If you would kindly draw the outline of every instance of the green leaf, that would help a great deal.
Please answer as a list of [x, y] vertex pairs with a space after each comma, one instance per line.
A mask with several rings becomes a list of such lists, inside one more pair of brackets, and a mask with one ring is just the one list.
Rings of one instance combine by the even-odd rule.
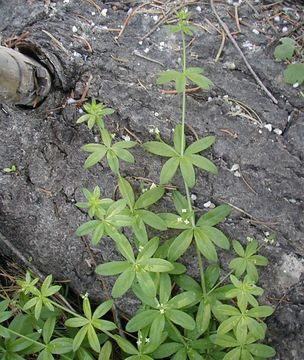
[[272, 347], [266, 345], [260, 344], [249, 344], [251, 345], [247, 345], [247, 349], [255, 356], [261, 357], [263, 358], [267, 358], [275, 356], [276, 352], [275, 351]]
[[[89, 156], [86, 160], [84, 164], [84, 167], [87, 169], [91, 167], [103, 159], [107, 151], [107, 150], [104, 146], [98, 150], [94, 152], [90, 155]], [[102, 146], [101, 144], [100, 146]]]
[[240, 358], [241, 352], [241, 348], [236, 348], [230, 351], [224, 356], [223, 360], [239, 360]]
[[180, 234], [176, 237], [169, 248], [168, 255], [168, 257], [170, 261], [174, 261], [178, 259], [179, 257], [183, 255], [190, 245], [192, 241], [193, 235], [193, 230], [191, 229], [187, 229], [189, 230], [185, 230]]
[[147, 259], [151, 258], [156, 251], [159, 245], [159, 237], [154, 237], [149, 241], [147, 242], [139, 253], [137, 257], [137, 261], [147, 260]]
[[209, 136], [205, 137], [196, 141], [189, 146], [185, 151], [185, 153], [186, 155], [195, 154], [207, 149], [208, 148], [215, 142], [215, 136]]
[[178, 325], [179, 325], [185, 329], [190, 330], [192, 330], [196, 327], [195, 322], [191, 316], [184, 312], [179, 310], [173, 309], [168, 309], [165, 314], [172, 322]]
[[80, 327], [84, 326], [88, 324], [89, 320], [83, 317], [79, 316], [80, 317], [76, 317], [68, 319], [65, 322], [65, 326], [70, 327]]
[[51, 339], [52, 334], [53, 334], [56, 322], [56, 316], [52, 316], [47, 319], [43, 327], [42, 333], [43, 339], [43, 340], [45, 343], [49, 343]]
[[217, 225], [219, 223], [225, 220], [225, 219], [231, 212], [231, 207], [225, 204], [223, 205], [218, 206], [215, 208], [210, 210], [206, 213], [201, 216], [197, 223], [198, 226], [204, 225], [211, 226]]
[[92, 317], [93, 319], [97, 319], [102, 317], [104, 315], [112, 308], [113, 304], [113, 300], [107, 300], [98, 306], [95, 310]]
[[239, 277], [245, 272], [247, 264], [247, 260], [243, 258], [235, 258], [234, 260], [233, 258], [229, 264], [229, 268], [234, 270], [237, 277]]
[[286, 83], [294, 85], [296, 83], [300, 85], [304, 82], [304, 63], [294, 63], [296, 64], [291, 64], [287, 66], [286, 70], [284, 72], [284, 79]]
[[117, 157], [112, 150], [109, 150], [107, 153], [107, 158], [108, 164], [111, 170], [112, 170], [114, 174], [118, 175], [119, 173], [119, 161]]
[[138, 350], [132, 345], [132, 343], [127, 340], [123, 338], [118, 335], [115, 335], [113, 336], [115, 340], [121, 349], [125, 352], [129, 354], [134, 354], [134, 355], [138, 354]]
[[156, 291], [154, 283], [149, 273], [144, 270], [143, 271], [137, 272], [136, 275], [137, 280], [139, 285], [144, 292], [149, 296], [152, 298], [155, 298], [156, 296]]
[[163, 84], [168, 83], [172, 81], [176, 81], [177, 78], [181, 73], [175, 70], [168, 70], [158, 73], [157, 85], [158, 84]]
[[257, 306], [247, 311], [247, 315], [253, 317], [257, 318], [262, 317], [267, 317], [271, 315], [272, 314], [274, 310], [269, 306]]
[[225, 315], [232, 316], [237, 316], [241, 314], [237, 308], [230, 305], [220, 305], [217, 309]]
[[100, 222], [100, 220], [92, 220], [83, 224], [76, 230], [76, 234], [79, 236], [83, 236], [88, 234], [92, 232], [97, 226]]
[[145, 208], [155, 203], [160, 199], [163, 197], [165, 189], [161, 186], [157, 186], [157, 187], [152, 188], [143, 193], [137, 200], [134, 207], [136, 209], [140, 209]]
[[107, 341], [102, 347], [99, 355], [98, 360], [110, 360], [111, 358], [112, 349], [112, 345], [110, 341]]
[[150, 211], [144, 210], [138, 210], [137, 212], [145, 223], [151, 227], [155, 229], [163, 231], [168, 229], [165, 222], [161, 217], [154, 213]]
[[174, 135], [173, 137], [175, 150], [179, 153], [181, 153], [181, 151], [184, 151], [185, 147], [185, 140], [183, 143], [183, 149], [182, 146], [181, 140], [184, 135], [182, 131], [182, 126], [181, 124], [177, 124], [174, 130]]
[[[227, 333], [236, 327], [240, 320], [240, 316], [238, 315], [236, 316], [232, 316], [222, 322], [219, 326], [217, 330], [218, 334], [223, 334]], [[219, 308], [216, 309], [219, 310]]]
[[201, 301], [197, 312], [196, 321], [197, 328], [199, 332], [204, 333], [209, 327], [210, 322], [211, 318], [211, 306], [209, 303], [205, 304], [204, 301]]
[[159, 314], [159, 310], [146, 310], [137, 314], [129, 320], [126, 327], [126, 331], [131, 332], [135, 332], [140, 330], [151, 324], [156, 316]]
[[92, 245], [96, 246], [101, 239], [104, 233], [104, 223], [99, 223], [101, 224], [98, 224], [93, 233], [92, 240]]
[[185, 196], [184, 196], [178, 191], [173, 191], [172, 196], [175, 207], [178, 213], [183, 216], [186, 208], [186, 211], [188, 211], [188, 206], [189, 208], [188, 202]]
[[293, 56], [296, 47], [296, 43], [293, 39], [289, 38], [282, 38], [280, 39], [281, 45], [276, 46], [274, 53], [276, 60], [290, 60]]
[[134, 219], [132, 226], [132, 229], [134, 234], [136, 238], [142, 245], [147, 243], [148, 239], [148, 236], [145, 224], [140, 215], [136, 215], [135, 214]]
[[125, 261], [114, 261], [107, 263], [98, 265], [96, 268], [95, 272], [99, 275], [106, 276], [116, 275], [121, 273], [131, 266], [131, 265], [129, 262]]
[[160, 184], [164, 185], [169, 183], [175, 174], [179, 165], [179, 158], [177, 157], [171, 157], [170, 159], [166, 161], [161, 170], [160, 177]]
[[115, 239], [116, 244], [117, 248], [122, 255], [131, 263], [134, 263], [135, 260], [133, 250], [131, 245], [126, 237], [122, 234], [120, 234], [118, 239]]
[[200, 155], [192, 154], [189, 156], [189, 160], [197, 167], [213, 174], [217, 174], [218, 172], [218, 170], [216, 166], [208, 159]]
[[132, 187], [128, 181], [122, 177], [119, 177], [118, 184], [120, 192], [122, 196], [127, 203], [131, 210], [133, 207], [135, 202], [134, 193]]
[[180, 169], [184, 180], [188, 187], [192, 188], [195, 184], [195, 174], [194, 169], [192, 163], [192, 158], [191, 161], [188, 157], [184, 156], [180, 158]]
[[216, 334], [218, 335], [211, 335], [210, 338], [212, 342], [224, 348], [230, 347], [234, 347], [239, 346], [239, 344], [234, 337], [231, 336], [226, 334], [220, 334], [222, 335]]
[[204, 232], [201, 228], [196, 228], [194, 231], [194, 235], [197, 246], [201, 253], [209, 260], [213, 262], [217, 262], [218, 256], [217, 258], [217, 253], [215, 247], [209, 238]]
[[122, 141], [115, 143], [112, 147], [112, 149], [127, 149], [132, 148], [137, 145], [137, 142], [133, 141]]
[[203, 89], [210, 89], [213, 84], [211, 80], [210, 80], [206, 77], [200, 74], [192, 72], [186, 72], [186, 76], [194, 83], [198, 86]]
[[112, 148], [112, 150], [116, 156], [122, 160], [130, 163], [134, 163], [135, 160], [133, 155], [127, 150], [122, 148]]
[[86, 335], [88, 330], [88, 326], [86, 325], [79, 330], [74, 338], [73, 343], [73, 351], [76, 352], [78, 350], [82, 343]]
[[197, 298], [196, 294], [192, 291], [187, 291], [174, 296], [170, 301], [169, 299], [168, 305], [173, 308], [180, 309], [194, 303], [197, 299]]
[[133, 267], [130, 267], [124, 271], [117, 279], [113, 287], [112, 292], [112, 296], [115, 298], [121, 297], [131, 286], [133, 282], [135, 277], [135, 273], [132, 268]]
[[172, 289], [171, 279], [169, 275], [164, 273], [163, 272], [160, 276], [159, 287], [159, 295], [160, 303], [164, 303], [163, 304], [167, 303], [171, 295], [171, 287]]
[[107, 218], [109, 218], [116, 215], [120, 214], [124, 209], [126, 206], [126, 201], [127, 200], [121, 199], [112, 203], [112, 204], [108, 209], [107, 214]]
[[168, 272], [174, 269], [174, 267], [170, 262], [163, 259], [155, 258], [152, 258], [145, 260], [143, 264], [144, 265], [144, 269], [149, 272]]
[[239, 256], [243, 257], [245, 256], [245, 252], [242, 246], [239, 241], [233, 240], [232, 243], [233, 247], [235, 251]]
[[186, 77], [184, 73], [179, 73], [177, 77], [176, 78], [175, 84], [176, 90], [178, 93], [182, 93], [185, 89], [186, 85]]
[[55, 339], [50, 342], [50, 346], [52, 350], [52, 354], [65, 354], [71, 352], [73, 348], [73, 339], [65, 337], [61, 337]]
[[179, 350], [183, 348], [183, 344], [175, 342], [171, 342], [163, 344], [162, 344], [158, 347], [156, 351], [152, 353], [153, 358], [156, 359], [163, 359], [169, 357], [175, 353]]
[[152, 141], [144, 143], [144, 148], [148, 151], [156, 155], [158, 155], [166, 157], [174, 157], [179, 155], [172, 147], [165, 143], [157, 141]]
[[208, 266], [205, 272], [205, 280], [207, 288], [207, 289], [211, 289], [215, 284], [219, 278], [221, 270], [220, 266], [217, 264], [212, 264]]
[[260, 266], [264, 266], [268, 265], [268, 259], [266, 257], [259, 255], [254, 255], [250, 257], [250, 259], [255, 265]]
[[91, 325], [89, 325], [87, 334], [88, 340], [90, 346], [95, 352], [99, 352], [100, 350], [100, 343], [95, 330], [93, 326]]
[[230, 248], [230, 244], [229, 241], [222, 231], [210, 226], [201, 226], [200, 228], [207, 237], [215, 244], [219, 247], [220, 247], [227, 250]]
[[258, 240], [253, 240], [247, 244], [245, 252], [245, 256], [247, 257], [251, 256], [257, 252], [258, 246], [259, 245], [257, 241]]
[[108, 130], [104, 129], [100, 129], [101, 137], [102, 137], [102, 141], [107, 148], [110, 148], [111, 147], [112, 137], [110, 133], [109, 134]]

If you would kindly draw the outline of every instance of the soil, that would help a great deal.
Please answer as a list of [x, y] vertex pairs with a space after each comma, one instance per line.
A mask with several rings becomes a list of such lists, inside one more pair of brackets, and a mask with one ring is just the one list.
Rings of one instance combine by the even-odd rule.
[[[107, 125], [120, 139], [125, 134], [143, 141], [150, 139], [149, 129], [152, 125], [159, 128], [164, 139], [170, 141], [172, 130], [180, 119], [180, 98], [175, 95], [162, 93], [155, 80], [160, 70], [176, 68], [179, 64], [179, 39], [163, 25], [146, 37], [162, 14], [152, 1], [138, 10], [130, 19], [120, 37], [116, 38], [132, 9], [140, 5], [141, 1], [106, 1], [72, 0], [68, 1], [0, 0], [0, 27], [3, 46], [11, 36], [29, 32], [25, 39], [13, 43], [28, 54], [34, 49], [40, 61], [48, 65], [53, 75], [53, 90], [45, 102], [35, 109], [2, 105], [0, 109], [0, 170], [16, 164], [18, 172], [11, 174], [0, 172], [0, 233], [11, 245], [0, 244], [3, 254], [14, 256], [12, 246], [17, 248], [22, 255], [44, 274], [52, 273], [57, 280], [70, 280], [70, 287], [78, 293], [88, 292], [93, 299], [100, 300], [107, 294], [93, 271], [96, 264], [120, 258], [109, 239], [105, 239], [96, 247], [90, 246], [89, 238], [77, 238], [75, 230], [88, 216], [74, 205], [83, 198], [81, 188], [99, 185], [108, 198], [115, 192], [115, 180], [107, 166], [99, 165], [87, 172], [82, 166], [87, 155], [80, 149], [83, 144], [93, 142], [95, 137], [85, 126], [75, 125], [81, 111], [71, 99], [80, 99], [92, 74], [88, 98], [95, 97], [117, 111], [107, 119]], [[197, 1], [189, 8], [193, 13], [193, 22], [201, 25], [187, 49], [189, 65], [204, 67], [205, 73], [216, 85], [210, 90], [188, 94], [187, 122], [192, 126], [187, 129], [187, 141], [193, 141], [195, 132], [199, 137], [214, 133], [218, 141], [207, 155], [220, 167], [217, 177], [201, 174], [193, 191], [196, 196], [195, 207], [200, 212], [206, 211], [206, 203], [220, 204], [226, 202], [233, 206], [232, 216], [220, 227], [231, 237], [244, 242], [249, 235], [263, 242], [266, 232], [277, 234], [275, 245], [265, 244], [261, 252], [270, 259], [270, 265], [261, 274], [261, 284], [265, 289], [264, 301], [277, 309], [268, 322], [268, 342], [277, 349], [277, 360], [300, 360], [304, 358], [304, 240], [304, 198], [303, 144], [304, 132], [304, 99], [299, 92], [304, 89], [285, 85], [282, 74], [286, 65], [274, 61], [273, 51], [282, 36], [303, 36], [303, 29], [296, 25], [303, 21], [303, 1], [267, 2], [249, 0], [242, 2], [238, 9], [241, 32], [233, 35], [251, 66], [278, 103], [273, 102], [257, 84], [236, 49], [228, 38], [217, 62], [215, 60], [222, 40], [221, 29], [208, 1]], [[139, 186], [138, 176], [157, 183], [162, 160], [147, 154], [139, 146], [135, 151], [136, 164], [123, 166], [122, 171], [135, 186]], [[216, 11], [232, 32], [237, 31], [233, 6], [224, 1], [215, 1]], [[129, 295], [116, 303], [121, 312], [129, 313], [135, 310], [136, 301]], [[191, 274], [197, 275], [195, 254], [190, 250], [183, 259]], [[222, 267], [227, 268], [228, 255], [222, 254]], [[169, 191], [160, 207], [166, 207], [170, 196]], [[169, 1], [166, 9], [176, 6], [175, 2]], [[114, 279], [107, 280], [106, 286], [110, 289]], [[182, 187], [177, 177], [172, 184]]]

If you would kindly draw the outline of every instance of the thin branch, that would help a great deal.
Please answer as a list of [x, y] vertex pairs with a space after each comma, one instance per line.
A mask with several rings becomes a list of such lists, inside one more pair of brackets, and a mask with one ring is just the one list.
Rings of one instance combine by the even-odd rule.
[[210, 0], [210, 5], [218, 21], [224, 30], [238, 52], [242, 58], [246, 65], [248, 69], [256, 81], [264, 91], [271, 100], [276, 104], [278, 104], [278, 103], [277, 99], [273, 96], [260, 79], [255, 72], [249, 63], [242, 51], [233, 37], [228, 27], [224, 21], [220, 18], [214, 6], [214, 0]]

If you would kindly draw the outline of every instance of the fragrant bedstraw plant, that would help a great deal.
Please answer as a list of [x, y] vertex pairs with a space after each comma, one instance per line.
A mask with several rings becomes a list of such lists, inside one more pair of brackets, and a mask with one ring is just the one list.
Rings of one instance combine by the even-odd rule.
[[[230, 272], [224, 275], [218, 260], [218, 249], [230, 250], [230, 241], [216, 226], [230, 214], [230, 206], [221, 205], [198, 216], [193, 208], [190, 193], [195, 184], [198, 169], [216, 175], [217, 167], [201, 153], [214, 144], [215, 136], [207, 136], [188, 145], [185, 135], [186, 109], [186, 86], [189, 81], [204, 89], [209, 89], [212, 84], [203, 74], [203, 69], [195, 67], [186, 67], [186, 36], [192, 35], [194, 30], [189, 23], [189, 13], [183, 10], [178, 13], [178, 22], [169, 29], [174, 33], [180, 33], [182, 42], [182, 67], [180, 71], [168, 70], [159, 74], [158, 83], [163, 84], [174, 82], [176, 91], [181, 97], [181, 122], [176, 125], [172, 143], [166, 143], [158, 133], [156, 139], [142, 145], [145, 150], [166, 159], [160, 173], [159, 185], [154, 184], [146, 191], [137, 195], [131, 184], [120, 171], [120, 161], [134, 162], [134, 158], [129, 150], [138, 144], [132, 141], [116, 141], [105, 126], [104, 116], [114, 111], [95, 101], [85, 106], [86, 114], [79, 119], [78, 123], [86, 122], [89, 128], [97, 127], [100, 133], [101, 143], [83, 145], [83, 150], [89, 153], [84, 167], [89, 168], [100, 162], [106, 162], [116, 176], [120, 195], [118, 200], [102, 197], [101, 189], [96, 185], [92, 190], [83, 189], [85, 200], [76, 204], [79, 208], [87, 209], [90, 220], [81, 225], [76, 231], [79, 236], [91, 235], [92, 245], [97, 245], [103, 237], [105, 241], [113, 241], [121, 256], [121, 260], [97, 265], [96, 273], [103, 276], [117, 276], [112, 292], [112, 297], [92, 311], [88, 295], [83, 295], [83, 314], [77, 313], [53, 298], [60, 288], [51, 284], [52, 279], [49, 275], [41, 285], [27, 273], [25, 280], [19, 281], [20, 293], [13, 301], [4, 300], [0, 305], [0, 359], [24, 359], [29, 354], [37, 354], [38, 360], [67, 359], [91, 359], [106, 360], [112, 357], [112, 342], [116, 343], [121, 350], [119, 359], [134, 360], [168, 359], [182, 360], [260, 360], [274, 356], [275, 352], [272, 347], [259, 343], [265, 339], [266, 325], [263, 320], [274, 312], [270, 306], [259, 305], [257, 298], [264, 290], [257, 286], [258, 276], [257, 267], [267, 265], [267, 258], [257, 254], [260, 248], [257, 240], [251, 239], [245, 248], [236, 239], [232, 243], [236, 256], [229, 264]], [[141, 303], [135, 314], [127, 323], [125, 329], [118, 330], [115, 323], [103, 318], [112, 308], [114, 300], [124, 295], [127, 291], [132, 291]], [[170, 193], [175, 209], [172, 213], [156, 213], [150, 209], [165, 195], [165, 186], [176, 176], [182, 176], [185, 188]], [[191, 247], [195, 247], [199, 272], [199, 281], [186, 274], [187, 269], [179, 260]], [[149, 237], [150, 230], [162, 232], [162, 238], [170, 237], [161, 243], [159, 236]], [[8, 310], [9, 305], [19, 314], [10, 321], [13, 312]], [[123, 233], [126, 228], [132, 234], [129, 238]], [[128, 336], [122, 337], [122, 330]]]

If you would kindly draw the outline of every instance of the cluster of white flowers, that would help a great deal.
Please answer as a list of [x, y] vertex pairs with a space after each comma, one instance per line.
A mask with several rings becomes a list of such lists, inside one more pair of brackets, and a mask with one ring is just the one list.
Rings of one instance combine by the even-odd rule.
[[158, 135], [160, 134], [160, 130], [156, 127], [152, 125], [149, 125], [150, 129], [149, 127], [149, 133], [152, 134]]

